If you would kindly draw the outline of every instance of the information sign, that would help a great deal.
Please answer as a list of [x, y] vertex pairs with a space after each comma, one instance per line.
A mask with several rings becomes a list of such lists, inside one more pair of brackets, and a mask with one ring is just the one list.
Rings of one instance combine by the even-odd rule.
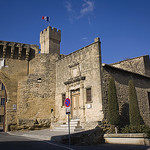
[[70, 114], [70, 107], [66, 107], [66, 114]]

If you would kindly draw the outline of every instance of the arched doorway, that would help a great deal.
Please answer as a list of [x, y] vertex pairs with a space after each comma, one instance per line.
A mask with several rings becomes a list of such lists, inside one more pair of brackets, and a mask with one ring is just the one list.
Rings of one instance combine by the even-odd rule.
[[6, 102], [7, 98], [6, 91], [4, 84], [0, 81], [0, 131], [5, 131], [5, 120], [6, 108], [5, 110]]

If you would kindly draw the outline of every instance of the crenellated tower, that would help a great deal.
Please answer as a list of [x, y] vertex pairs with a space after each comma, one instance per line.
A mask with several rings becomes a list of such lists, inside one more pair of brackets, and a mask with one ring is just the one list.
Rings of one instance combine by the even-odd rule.
[[41, 53], [51, 53], [51, 54], [53, 53], [60, 54], [60, 49], [61, 35], [61, 31], [56, 29], [57, 28], [53, 28], [49, 26], [47, 28], [43, 30], [40, 34], [40, 41], [41, 49]]

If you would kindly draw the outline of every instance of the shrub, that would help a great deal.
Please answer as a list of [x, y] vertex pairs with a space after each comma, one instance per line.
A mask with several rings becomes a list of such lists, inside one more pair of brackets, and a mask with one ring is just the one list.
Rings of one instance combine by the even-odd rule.
[[126, 127], [121, 129], [121, 133], [146, 133], [149, 139], [150, 137], [150, 127], [146, 125], [142, 125], [134, 126], [130, 125], [128, 126], [129, 125], [125, 126]]
[[132, 80], [130, 80], [128, 84], [129, 86], [129, 115], [130, 125], [136, 126], [140, 125], [141, 121], [140, 111], [139, 110], [137, 96], [134, 84]]
[[113, 78], [111, 78], [109, 79], [108, 92], [108, 120], [111, 125], [115, 125], [116, 127], [119, 123], [119, 110], [117, 96], [115, 82]]

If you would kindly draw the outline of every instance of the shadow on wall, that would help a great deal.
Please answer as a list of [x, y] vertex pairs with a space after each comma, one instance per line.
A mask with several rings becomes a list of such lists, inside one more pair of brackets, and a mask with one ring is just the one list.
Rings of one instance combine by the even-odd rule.
[[[129, 104], [128, 103], [124, 103], [122, 106], [120, 117], [120, 125], [121, 127], [125, 127], [126, 125], [130, 125], [129, 116]], [[141, 121], [141, 125], [145, 124], [144, 123], [142, 116], [140, 114]]]
[[124, 103], [122, 106], [120, 117], [120, 126], [123, 127], [127, 125], [129, 125], [129, 104], [128, 103]]

